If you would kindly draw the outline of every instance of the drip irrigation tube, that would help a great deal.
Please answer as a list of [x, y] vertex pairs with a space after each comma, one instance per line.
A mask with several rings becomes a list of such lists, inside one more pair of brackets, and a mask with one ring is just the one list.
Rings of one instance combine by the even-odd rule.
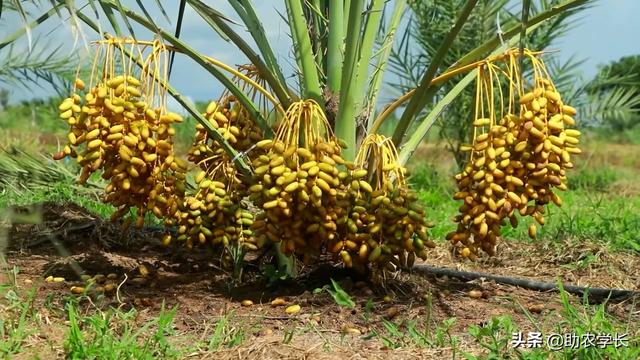
[[[499, 284], [510, 285], [532, 290], [541, 291], [559, 291], [558, 284], [554, 283], [496, 275], [484, 273], [463, 271], [447, 268], [424, 265], [416, 265], [412, 268], [412, 272], [417, 273], [430, 274], [440, 276], [446, 276], [466, 281], [482, 278], [494, 281]], [[621, 289], [607, 288], [587, 287], [562, 284], [562, 286], [567, 293], [583, 296], [586, 292], [590, 303], [600, 303], [604, 301], [620, 301], [628, 299], [632, 297], [640, 297], [640, 291]]]

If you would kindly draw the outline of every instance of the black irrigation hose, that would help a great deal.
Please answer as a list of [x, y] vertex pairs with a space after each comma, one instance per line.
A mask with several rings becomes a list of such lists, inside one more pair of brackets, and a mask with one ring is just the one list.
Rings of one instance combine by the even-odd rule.
[[[477, 272], [462, 271], [448, 268], [437, 267], [426, 265], [414, 265], [412, 271], [417, 273], [430, 274], [455, 278], [465, 281], [469, 281], [480, 278], [491, 280], [501, 284], [510, 285], [532, 290], [541, 291], [559, 291], [558, 285], [554, 283], [523, 279]], [[586, 291], [590, 303], [600, 303], [607, 300], [614, 301], [621, 301], [633, 297], [640, 297], [640, 291], [622, 289], [600, 288], [593, 288], [580, 286], [568, 285], [562, 284], [564, 290], [572, 294], [583, 296]]]

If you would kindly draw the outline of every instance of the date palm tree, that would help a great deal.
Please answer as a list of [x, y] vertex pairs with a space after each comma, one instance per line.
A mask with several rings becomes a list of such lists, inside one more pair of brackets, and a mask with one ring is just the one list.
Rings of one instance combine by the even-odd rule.
[[[279, 14], [258, 14], [251, 0], [227, 0], [251, 41], [234, 27], [228, 15], [217, 9], [216, 3], [199, 0], [180, 0], [175, 28], [168, 28], [150, 17], [150, 9], [167, 14], [160, 0], [155, 3], [136, 1], [137, 7], [125, 6], [121, 0], [88, 0], [85, 6], [75, 6], [75, 2], [59, 0], [30, 1], [41, 7], [51, 6], [35, 18], [24, 11], [24, 1], [2, 1], [3, 14], [8, 11], [19, 14], [24, 26], [0, 41], [0, 47], [10, 44], [23, 35], [31, 39], [31, 29], [56, 16], [66, 18], [82, 35], [94, 31], [97, 38], [129, 37], [140, 43], [144, 41], [135, 29], [144, 28], [164, 43], [175, 56], [186, 56], [217, 80], [241, 104], [247, 115], [264, 132], [266, 139], [275, 136], [270, 121], [251, 94], [257, 88], [280, 109], [294, 108], [300, 99], [312, 100], [321, 110], [321, 117], [340, 141], [343, 160], [350, 162], [363, 160], [357, 156], [360, 145], [372, 153], [378, 148], [393, 149], [394, 167], [405, 164], [421, 142], [441, 112], [450, 104], [476, 79], [477, 67], [509, 49], [519, 45], [531, 31], [550, 21], [587, 4], [589, 0], [567, 0], [541, 11], [529, 13], [530, 1], [524, 0], [522, 18], [505, 25], [501, 33], [474, 40], [470, 51], [452, 54], [451, 50], [457, 42], [469, 40], [459, 38], [464, 29], [474, 25], [472, 16], [479, 11], [479, 0], [464, 0], [451, 14], [450, 27], [438, 29], [438, 38], [428, 45], [433, 51], [413, 87], [397, 99], [383, 106], [379, 106], [379, 94], [388, 68], [391, 51], [401, 28], [402, 18], [407, 5], [406, 0], [283, 0], [285, 13], [281, 14], [289, 27], [298, 78], [297, 82], [288, 81], [274, 51], [274, 45], [266, 37], [262, 18]], [[179, 38], [187, 6], [223, 39], [229, 42], [247, 57], [260, 82], [249, 89], [239, 86], [233, 77], [240, 75], [234, 69], [194, 49], [191, 45]], [[251, 175], [255, 170], [197, 108], [174, 88], [166, 76], [153, 78], [196, 120], [212, 139], [218, 141], [241, 174]], [[399, 114], [390, 139], [375, 136], [385, 120], [398, 109]], [[293, 129], [294, 137], [302, 141], [310, 135]], [[381, 247], [376, 247], [372, 254], [380, 257]], [[345, 264], [351, 262], [343, 255]], [[413, 218], [421, 217], [414, 211]]]

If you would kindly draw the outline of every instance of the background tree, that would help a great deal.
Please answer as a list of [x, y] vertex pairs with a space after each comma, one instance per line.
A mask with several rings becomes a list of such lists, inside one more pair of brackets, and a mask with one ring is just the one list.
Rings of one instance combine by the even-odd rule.
[[611, 101], [620, 98], [626, 102], [626, 106], [610, 107], [612, 110], [599, 115], [600, 124], [613, 130], [618, 132], [630, 129], [640, 124], [640, 55], [633, 55], [624, 57], [600, 68], [598, 73], [590, 82], [586, 89], [589, 97], [601, 101]]
[[635, 88], [640, 88], [640, 55], [633, 55], [631, 56], [626, 56], [605, 66], [601, 67], [595, 79], [599, 81], [592, 88], [595, 90], [609, 90], [616, 87]]
[[0, 109], [4, 110], [7, 106], [9, 101], [9, 91], [6, 89], [2, 88], [1, 90], [0, 88]]

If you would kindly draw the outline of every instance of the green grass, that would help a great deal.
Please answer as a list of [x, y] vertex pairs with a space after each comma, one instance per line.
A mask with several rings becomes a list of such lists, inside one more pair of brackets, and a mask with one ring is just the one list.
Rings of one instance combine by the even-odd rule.
[[592, 136], [593, 135], [597, 139], [604, 142], [612, 142], [630, 144], [640, 145], [640, 124], [638, 124], [633, 127], [619, 132], [608, 129], [594, 129]]
[[0, 293], [3, 297], [0, 301], [0, 309], [2, 310], [0, 318], [0, 356], [8, 357], [13, 354], [17, 354], [22, 350], [22, 346], [27, 337], [31, 335], [34, 331], [30, 326], [30, 322], [34, 321], [32, 305], [35, 297], [35, 289], [29, 292], [25, 298], [20, 296], [15, 286], [15, 278], [18, 269], [14, 268], [9, 272], [9, 277], [12, 281], [8, 284], [0, 284]]
[[460, 344], [460, 340], [459, 336], [453, 334], [452, 328], [456, 322], [456, 317], [449, 318], [434, 326], [426, 322], [414, 320], [409, 320], [401, 324], [384, 319], [382, 321], [382, 329], [378, 330], [372, 330], [371, 336], [376, 337], [384, 347], [391, 349], [408, 348], [451, 348], [454, 354], [459, 351]]
[[[63, 349], [66, 359], [181, 359], [194, 354], [201, 356], [221, 350], [235, 347], [244, 343], [247, 337], [245, 328], [236, 324], [233, 311], [204, 328], [198, 335], [178, 333], [175, 329], [174, 318], [178, 308], [166, 309], [163, 305], [157, 314], [150, 316], [135, 309], [126, 310], [112, 307], [105, 309], [97, 307], [85, 297], [67, 297], [60, 300], [62, 304], [54, 303], [52, 298], [46, 299], [42, 305], [36, 303], [37, 285], [27, 290], [16, 286], [17, 267], [5, 272], [10, 280], [7, 284], [0, 284], [0, 358], [10, 358], [15, 355], [25, 355], [29, 354], [30, 358], [41, 358], [48, 353], [55, 353]], [[61, 342], [33, 343], [31, 337], [42, 332], [44, 328], [63, 335]], [[46, 321], [40, 316], [36, 306], [44, 306], [47, 316]]]
[[[58, 150], [58, 140], [62, 147], [66, 142], [66, 135], [69, 130], [68, 125], [58, 117], [58, 106], [61, 99], [53, 97], [45, 100], [38, 100], [12, 105], [0, 111], [0, 134], [0, 148], [15, 145], [23, 146], [26, 142], [32, 146], [37, 146], [39, 151], [53, 152]], [[190, 116], [185, 116], [183, 123], [175, 125], [176, 134], [174, 138], [177, 153], [185, 154], [194, 139], [196, 120]], [[208, 103], [198, 102], [195, 107], [204, 111]], [[44, 135], [44, 139], [38, 139], [37, 135]], [[17, 142], [15, 138], [20, 138]]]
[[244, 342], [246, 335], [244, 329], [237, 327], [231, 325], [231, 319], [235, 316], [233, 311], [228, 314], [223, 316], [215, 323], [213, 332], [207, 342], [206, 349], [208, 351], [216, 351], [225, 348], [231, 348], [240, 345]]
[[589, 305], [587, 299], [578, 304], [571, 304], [570, 297], [559, 282], [561, 309], [558, 314], [552, 314], [542, 321], [538, 321], [525, 310], [527, 317], [537, 331], [541, 333], [544, 341], [550, 336], [570, 334], [580, 339], [590, 336], [607, 335], [615, 336], [625, 334], [626, 346], [616, 347], [612, 345], [601, 348], [596, 346], [565, 347], [558, 349], [550, 349], [546, 343], [537, 348], [527, 349], [522, 346], [515, 348], [512, 341], [514, 333], [521, 332], [526, 342], [527, 332], [521, 331], [510, 316], [499, 316], [493, 317], [483, 326], [470, 326], [468, 332], [484, 350], [484, 354], [480, 357], [466, 355], [466, 359], [529, 359], [533, 360], [554, 359], [582, 359], [586, 360], [597, 359], [635, 359], [640, 358], [640, 333], [636, 324], [632, 326], [631, 319], [626, 323], [606, 313], [607, 304]]
[[88, 316], [80, 314], [76, 301], [72, 301], [66, 303], [69, 324], [64, 343], [64, 348], [68, 359], [155, 359], [160, 358], [167, 359], [178, 358], [186, 349], [178, 349], [169, 341], [169, 337], [174, 335], [173, 320], [176, 309], [166, 311], [163, 307], [157, 317], [140, 324], [136, 324], [137, 310], [124, 311], [112, 309]]
[[[448, 348], [453, 352], [452, 357], [473, 360], [528, 359], [532, 360], [561, 359], [594, 359], [636, 359], [640, 357], [640, 329], [631, 319], [625, 322], [606, 313], [607, 304], [590, 305], [586, 299], [581, 303], [575, 304], [570, 301], [571, 297], [560, 285], [559, 299], [561, 308], [558, 312], [554, 312], [542, 319], [532, 316], [522, 305], [518, 304], [529, 324], [517, 324], [510, 315], [494, 316], [481, 325], [471, 325], [463, 332], [454, 333], [452, 329], [458, 320], [454, 317], [446, 319], [439, 323], [431, 321], [432, 304], [429, 300], [425, 306], [427, 314], [418, 320], [382, 320], [381, 326], [374, 328], [366, 338], [375, 338], [385, 347], [390, 349], [409, 348]], [[609, 335], [614, 336], [624, 334], [625, 346], [617, 348], [613, 345], [600, 348], [596, 346], [586, 347], [554, 349], [549, 347], [546, 341], [553, 334], [571, 334], [581, 339], [587, 336]], [[522, 339], [526, 342], [529, 332], [540, 332], [544, 343], [536, 348], [526, 348], [526, 344], [514, 347], [514, 334], [522, 333]], [[472, 354], [471, 349], [477, 346], [482, 352]], [[524, 325], [532, 326], [534, 330], [523, 330]], [[468, 337], [474, 346], [470, 346], [470, 341], [461, 341]]]
[[[566, 240], [576, 244], [585, 241], [600, 243], [609, 247], [613, 250], [628, 251], [640, 251], [640, 246], [637, 235], [640, 230], [640, 219], [637, 215], [640, 208], [640, 197], [629, 198], [583, 190], [576, 190], [562, 193], [563, 204], [561, 208], [549, 205], [545, 218], [545, 225], [539, 228], [538, 239], [562, 244]], [[527, 234], [527, 224], [534, 223], [533, 219], [524, 219], [520, 217], [520, 224], [516, 230], [508, 226], [503, 228], [503, 237], [510, 240], [532, 241]]]
[[58, 118], [58, 106], [61, 100], [57, 98], [50, 98], [43, 100], [36, 100], [29, 102], [25, 102], [10, 106], [0, 111], [0, 128], [7, 130], [17, 130], [25, 133], [35, 129], [38, 133], [63, 134], [68, 126], [66, 123]]
[[603, 192], [607, 191], [611, 185], [621, 178], [621, 174], [613, 168], [608, 167], [592, 168], [587, 167], [573, 172], [568, 177], [568, 186], [570, 189], [577, 190], [596, 191]]
[[355, 308], [356, 304], [353, 300], [351, 296], [345, 291], [342, 288], [334, 279], [330, 279], [332, 286], [326, 285], [321, 288], [317, 288], [313, 291], [315, 295], [324, 291], [327, 291], [333, 299], [336, 304], [342, 307], [350, 308], [351, 309]]
[[51, 184], [48, 188], [42, 187], [37, 187], [32, 190], [17, 191], [12, 189], [5, 189], [0, 198], [0, 209], [6, 208], [10, 206], [18, 206], [36, 204], [47, 202], [52, 202], [61, 204], [68, 203], [72, 203], [81, 206], [94, 213], [104, 218], [108, 218], [114, 210], [112, 206], [102, 202], [96, 194], [87, 195], [86, 193], [79, 193], [72, 188], [68, 182], [58, 182]]
[[393, 321], [382, 319], [382, 325], [381, 329], [373, 329], [370, 337], [374, 337], [378, 339], [383, 346], [390, 349], [395, 349], [411, 347], [416, 348], [450, 348], [453, 353], [452, 357], [455, 358], [455, 354], [460, 351], [460, 339], [459, 335], [454, 335], [452, 328], [456, 323], [457, 319], [453, 317], [444, 320], [440, 323], [435, 323], [431, 320], [432, 308], [431, 296], [429, 297], [426, 304], [427, 315], [420, 321], [415, 320], [397, 321]]

